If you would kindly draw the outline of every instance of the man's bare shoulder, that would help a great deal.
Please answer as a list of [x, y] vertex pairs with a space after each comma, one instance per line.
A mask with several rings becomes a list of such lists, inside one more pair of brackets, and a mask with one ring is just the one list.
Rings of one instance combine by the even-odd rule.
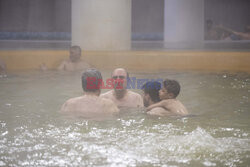
[[106, 98], [100, 97], [103, 104], [110, 106], [116, 106], [114, 102], [111, 100]]
[[61, 70], [59, 71], [64, 70], [65, 70], [65, 66], [68, 66], [70, 64], [70, 60], [68, 59], [64, 59], [66, 60], [63, 60], [57, 68], [57, 70]]
[[109, 97], [113, 95], [113, 90], [109, 90], [111, 91], [108, 91], [100, 95], [100, 97], [106, 97], [104, 98]]
[[107, 111], [106, 112], [114, 113], [118, 113], [119, 111], [119, 110], [113, 101], [109, 99], [105, 98], [102, 98], [101, 96], [101, 100], [103, 105], [103, 109]]
[[132, 103], [136, 104], [136, 107], [143, 107], [143, 100], [142, 96], [138, 93], [130, 91], [129, 90], [128, 97], [129, 98], [134, 102]]
[[63, 64], [67, 64], [71, 63], [70, 59], [65, 59], [60, 63]]
[[141, 95], [138, 93], [132, 91], [128, 91], [129, 96], [136, 97], [140, 97], [141, 99]]
[[77, 102], [80, 100], [81, 100], [85, 97], [81, 96], [80, 97], [76, 97], [68, 99], [66, 102], [72, 103]]
[[90, 67], [90, 64], [85, 61], [81, 59], [80, 60], [79, 62], [83, 65], [88, 66]]
[[63, 107], [66, 107], [70, 105], [73, 105], [78, 102], [83, 98], [81, 97], [74, 97], [76, 98], [71, 98], [66, 101], [63, 105]]

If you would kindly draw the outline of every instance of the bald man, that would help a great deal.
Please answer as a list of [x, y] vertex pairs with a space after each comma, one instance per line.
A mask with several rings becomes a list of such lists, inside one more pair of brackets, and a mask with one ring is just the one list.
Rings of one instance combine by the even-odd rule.
[[114, 89], [107, 92], [101, 95], [101, 97], [105, 98], [110, 99], [119, 107], [132, 107], [134, 108], [139, 107], [143, 107], [143, 100], [140, 94], [127, 90], [127, 83], [128, 73], [125, 69], [121, 68], [118, 68], [113, 71], [111, 76], [114, 81]]

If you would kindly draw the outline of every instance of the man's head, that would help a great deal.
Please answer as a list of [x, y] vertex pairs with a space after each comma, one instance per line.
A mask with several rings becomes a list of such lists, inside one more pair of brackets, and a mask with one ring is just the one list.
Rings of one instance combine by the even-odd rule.
[[84, 73], [83, 71], [82, 78], [82, 87], [85, 92], [99, 93], [97, 94], [99, 95], [101, 91], [100, 90], [99, 83], [97, 82], [102, 80], [102, 76], [100, 72], [98, 70], [94, 69], [87, 69]]
[[152, 104], [155, 103], [159, 102], [160, 100], [159, 95], [159, 91], [161, 88], [161, 84], [158, 82], [154, 81], [150, 81], [146, 83], [142, 86], [142, 88], [144, 92], [143, 98], [144, 106], [147, 107]]
[[81, 54], [81, 50], [80, 46], [71, 46], [70, 49], [70, 56], [69, 56], [71, 61], [74, 62], [76, 62], [80, 60]]
[[177, 82], [179, 81], [167, 79], [163, 81], [163, 86], [161, 90], [159, 91], [159, 95], [161, 100], [167, 99], [171, 99], [175, 98], [179, 95], [180, 89], [180, 84]]
[[124, 69], [122, 68], [118, 68], [113, 71], [111, 76], [114, 81], [114, 87], [115, 91], [121, 91], [126, 89], [127, 87], [127, 79], [129, 76], [128, 72]]
[[209, 30], [213, 27], [213, 21], [211, 19], [207, 19], [209, 20], [206, 20], [206, 29]]

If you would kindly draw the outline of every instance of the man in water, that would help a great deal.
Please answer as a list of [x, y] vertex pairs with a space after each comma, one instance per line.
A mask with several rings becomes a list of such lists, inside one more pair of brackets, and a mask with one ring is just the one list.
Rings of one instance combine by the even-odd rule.
[[110, 99], [119, 107], [143, 107], [143, 100], [140, 94], [127, 90], [127, 79], [129, 76], [128, 72], [125, 69], [121, 68], [116, 68], [112, 73], [112, 78], [114, 81], [114, 89], [107, 92], [100, 96], [109, 99]]
[[[83, 96], [78, 97], [69, 99], [63, 104], [61, 109], [61, 113], [69, 114], [74, 116], [81, 117], [89, 119], [94, 119], [110, 117], [115, 114], [116, 114], [120, 111], [119, 110], [112, 100], [107, 99], [99, 97], [101, 91], [99, 86], [98, 83], [99, 80], [102, 80], [102, 76], [100, 72], [95, 69], [87, 69], [82, 75], [82, 87], [84, 91], [85, 92]], [[94, 83], [92, 81], [90, 86], [89, 82], [89, 79], [95, 79]], [[91, 86], [95, 85], [95, 87]]]
[[69, 59], [63, 61], [57, 69], [61, 71], [70, 71], [85, 70], [91, 67], [90, 65], [81, 59], [81, 48], [78, 46], [74, 46], [70, 47], [70, 52]]
[[185, 106], [177, 99], [175, 98], [179, 95], [180, 89], [180, 85], [178, 81], [174, 80], [167, 79], [163, 81], [163, 85], [160, 91], [159, 92], [159, 96], [161, 100], [161, 101], [151, 105], [147, 108], [148, 111], [153, 110], [151, 109], [161, 107], [163, 108], [173, 115], [184, 116], [188, 115], [188, 112]]
[[[161, 101], [159, 96], [159, 92], [161, 88], [161, 84], [158, 82], [154, 81], [150, 81], [146, 83], [142, 86], [143, 94], [143, 98], [144, 106], [147, 107], [151, 106], [152, 105]], [[161, 116], [171, 116], [172, 114], [163, 108], [161, 107], [156, 107], [147, 112], [148, 115]]]

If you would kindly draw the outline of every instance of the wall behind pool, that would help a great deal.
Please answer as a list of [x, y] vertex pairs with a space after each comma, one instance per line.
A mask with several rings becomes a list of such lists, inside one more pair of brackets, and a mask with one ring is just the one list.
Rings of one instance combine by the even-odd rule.
[[[211, 71], [250, 72], [250, 52], [238, 52], [204, 51], [83, 51], [82, 58], [99, 69], [113, 69], [117, 67], [123, 67], [132, 70], [150, 70], [154, 71], [171, 69], [176, 70], [188, 70]], [[5, 62], [9, 71], [26, 70], [30, 70], [39, 69], [39, 65], [43, 63], [47, 65], [48, 69], [55, 69], [59, 65], [62, 60], [67, 59], [69, 54], [67, 50], [0, 50], [0, 59]]]

